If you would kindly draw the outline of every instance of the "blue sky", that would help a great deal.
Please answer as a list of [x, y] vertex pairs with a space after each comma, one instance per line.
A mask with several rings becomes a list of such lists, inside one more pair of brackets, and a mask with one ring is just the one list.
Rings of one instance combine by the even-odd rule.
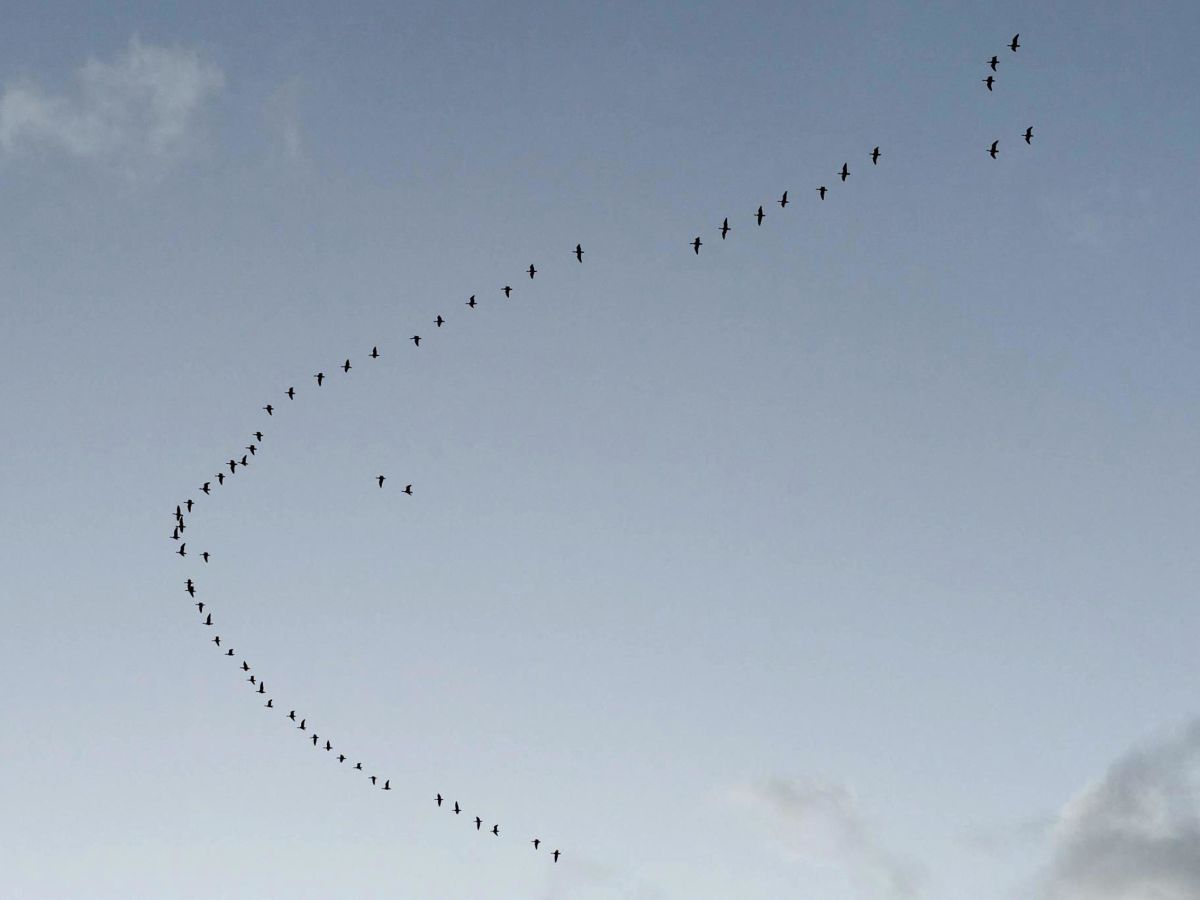
[[[1191, 89], [1200, 15], [1188, 4], [630, 4], [125, 5], [9, 4], [0, 35], [0, 348], [5, 364], [0, 665], [10, 726], [0, 785], [0, 882], [20, 898], [492, 897], [1173, 900], [1200, 894], [1195, 667], [1199, 469], [1195, 146], [1199, 115]], [[187, 577], [273, 696], [393, 784], [385, 795], [310, 746], [217, 652], [182, 590]], [[197, 489], [261, 427], [266, 434], [250, 468], [206, 500]], [[503, 829], [497, 840], [432, 805], [437, 790]], [[193, 496], [187, 561], [171, 554], [171, 510]], [[566, 853], [557, 866], [526, 842], [535, 835]], [[992, 53], [1002, 56], [994, 93], [979, 84]]]

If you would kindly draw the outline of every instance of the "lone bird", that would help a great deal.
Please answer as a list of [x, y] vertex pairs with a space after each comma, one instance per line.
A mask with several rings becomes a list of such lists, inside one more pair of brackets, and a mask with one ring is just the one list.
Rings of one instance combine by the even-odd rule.
[[475, 297], [475, 295], [471, 295], [469, 299], [466, 303], [469, 307], [474, 308], [477, 304]]
[[298, 730], [306, 730], [306, 719], [302, 718], [298, 726]]
[[251, 668], [247, 661], [243, 661], [242, 666], [242, 671], [249, 672]]
[[999, 61], [997, 56], [993, 55], [987, 63], [990, 67], [992, 71], [996, 71]]
[[253, 435], [257, 441], [261, 443], [263, 439], [263, 433], [260, 431], [256, 431]]
[[699, 255], [699, 250], [702, 245], [702, 241], [698, 235], [691, 243], [691, 247], [692, 246], [696, 255]]
[[265, 708], [269, 708], [273, 709], [273, 699], [271, 698], [270, 697], [265, 705]]
[[839, 174], [843, 183], [847, 179], [849, 175], [848, 164], [844, 163], [842, 168]]
[[1009, 47], [1012, 52], [1016, 52], [1020, 45], [1019, 42], [1019, 33], [1013, 35], [1013, 37]]
[[355, 770], [362, 771], [362, 764], [363, 763], [359, 762], [354, 766]]
[[342, 367], [341, 367], [345, 373], [348, 373], [352, 367], [349, 359], [346, 359]]
[[295, 393], [294, 387], [290, 386], [286, 393], [289, 399], [294, 399]]
[[461, 813], [461, 808], [458, 802], [456, 800], [453, 810], [456, 815]]
[[762, 221], [765, 216], [762, 205], [760, 205], [757, 210], [755, 217], [757, 221], [757, 225], [761, 226]]
[[311, 739], [314, 747], [316, 748], [319, 737], [316, 733], [311, 734]]
[[878, 146], [876, 146], [873, 150], [870, 157], [874, 165], [877, 165], [877, 162], [881, 155], [882, 155]]
[[1023, 136], [1026, 143], [1030, 145], [1033, 135], [1033, 129], [1030, 125], [1026, 130]]
[[584, 254], [581, 244], [577, 244], [575, 249], [574, 254], [579, 262], [582, 263], [582, 257]]
[[823, 185], [816, 189], [820, 196], [820, 199], [823, 201], [827, 192], [827, 187]]
[[511, 286], [505, 285], [503, 289], [502, 289], [506, 297], [506, 298], [510, 298], [512, 290]]
[[216, 476], [219, 485], [223, 485], [225, 478], [225, 474], [222, 472], [218, 472]]
[[998, 140], [992, 142], [989, 150], [987, 151], [991, 157], [991, 158], [996, 159], [998, 155]]
[[206, 495], [210, 495], [211, 491], [210, 484], [212, 483], [205, 481], [200, 490]]
[[228, 463], [230, 470], [231, 475], [236, 472], [237, 461], [235, 459], [231, 459]]
[[373, 775], [369, 776], [372, 786], [376, 785], [377, 781], [377, 776]]
[[182, 557], [186, 556], [186, 542], [180, 544], [180, 548], [175, 552]]
[[410, 338], [414, 343], [415, 347], [419, 347], [421, 339], [419, 335], [415, 335]]
[[537, 271], [533, 264], [531, 263], [527, 271], [531, 280], [533, 279]]
[[378, 485], [381, 489], [385, 480], [385, 475], [378, 475], [377, 478]]
[[211, 613], [208, 613], [206, 618], [203, 624], [206, 626], [212, 626], [213, 624]]
[[554, 850], [552, 855], [555, 863], [557, 863], [559, 856], [561, 855], [559, 849]]
[[385, 783], [383, 787], [383, 790], [388, 791], [390, 791], [390, 778], [389, 780], [385, 780]]
[[724, 218], [720, 231], [722, 239], [726, 239], [727, 234], [731, 229], [731, 228], [728, 222], [728, 217]]
[[248, 458], [246, 454], [244, 454], [240, 463], [240, 465], [244, 467], [248, 466]]
[[443, 317], [439, 314], [434, 321], [437, 327], [442, 327], [445, 321]]
[[492, 835], [499, 836], [499, 828], [498, 824], [494, 824], [492, 831]]
[[781, 206], [781, 207], [786, 208], [788, 201], [788, 191], [785, 190], [781, 198], [778, 202]]
[[443, 799], [442, 794], [438, 793], [435, 798], [437, 806], [440, 808], [443, 803]]
[[370, 358], [375, 359], [379, 358], [379, 354], [377, 346], [373, 346], [370, 356]]
[[197, 601], [195, 605], [197, 606], [198, 612], [202, 614], [204, 611], [204, 607], [205, 605], [203, 601]]
[[194, 504], [192, 499], [188, 499], [185, 504], [188, 513], [191, 514], [192, 510]]
[[206, 565], [209, 561], [210, 555], [208, 551], [205, 551], [200, 554], [202, 559]]
[[274, 408], [272, 404], [269, 403], [262, 408], [267, 412], [269, 416], [273, 415], [273, 410]]
[[220, 637], [219, 635], [215, 635], [213, 639], [213, 641], [219, 648], [220, 646]]
[[236, 654], [233, 648], [228, 648], [225, 654], [228, 657], [232, 657]]
[[250, 455], [256, 455], [257, 446], [254, 443], [245, 447], [249, 451]]
[[481, 828], [482, 822], [481, 818], [477, 816], [474, 821], [478, 832]]
[[980, 80], [986, 84], [988, 90], [991, 91], [993, 90], [994, 80], [995, 82], [994, 76], [990, 75], [985, 78]]
[[322, 386], [325, 376], [323, 372], [317, 372], [313, 377], [317, 380], [318, 386]]
[[291, 710], [288, 714], [287, 718], [295, 722], [296, 716], [296, 710]]
[[337, 759], [339, 763], [343, 763], [346, 759], [345, 755], [343, 754], [339, 754], [337, 758]]
[[404, 493], [411, 496], [413, 493], [412, 484], [407, 484], [403, 490], [403, 494]]
[[531, 842], [535, 850], [539, 848], [540, 843], [540, 839], [534, 838]]

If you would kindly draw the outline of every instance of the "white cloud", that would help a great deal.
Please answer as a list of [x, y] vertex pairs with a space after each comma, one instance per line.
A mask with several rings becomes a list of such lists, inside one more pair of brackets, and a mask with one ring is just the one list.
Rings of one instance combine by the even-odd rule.
[[0, 95], [0, 150], [7, 154], [49, 146], [81, 158], [121, 160], [128, 163], [148, 159], [162, 161], [192, 150], [198, 115], [205, 102], [224, 87], [224, 74], [218, 66], [202, 59], [196, 50], [143, 44], [135, 35], [124, 52], [108, 63], [90, 58], [77, 72], [78, 97], [54, 96], [28, 80], [6, 85]]
[[1182, 731], [1156, 743], [1133, 750], [1113, 764], [1104, 777], [1081, 792], [1064, 807], [1054, 832], [1053, 856], [1043, 889], [1046, 900], [1197, 900], [1200, 896], [1200, 720]]
[[864, 895], [908, 898], [916, 896], [920, 879], [918, 867], [894, 855], [883, 846], [859, 808], [853, 795], [845, 786], [815, 783], [799, 785], [782, 779], [772, 779], [764, 784], [736, 789], [734, 799], [743, 805], [764, 815], [787, 854], [792, 858], [842, 867], [857, 882]]

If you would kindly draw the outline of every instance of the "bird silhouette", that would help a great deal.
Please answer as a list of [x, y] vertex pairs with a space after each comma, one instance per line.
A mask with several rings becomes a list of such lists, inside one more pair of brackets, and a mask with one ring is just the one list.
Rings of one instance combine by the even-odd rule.
[[458, 802], [456, 800], [453, 810], [456, 815], [460, 814], [462, 810]]
[[355, 770], [362, 771], [362, 764], [363, 763], [359, 762], [354, 766]]
[[531, 842], [535, 850], [539, 848], [540, 843], [540, 839], [534, 838]]
[[402, 492], [406, 494], [411, 496], [413, 493], [412, 484], [407, 484]]
[[537, 271], [533, 264], [530, 265], [527, 271], [531, 280], [533, 279]]
[[243, 672], [249, 672], [251, 669], [247, 661], [243, 661], [241, 668]]
[[286, 393], [289, 399], [294, 399], [295, 393], [294, 387], [289, 387]]
[[273, 705], [273, 699], [269, 698], [266, 704], [265, 703], [265, 708], [274, 708]]
[[185, 588], [188, 594], [193, 597], [195, 596], [195, 587], [192, 579], [188, 579]]
[[557, 863], [561, 852], [557, 849], [553, 851], [552, 855], [555, 863]]
[[377, 776], [373, 775], [369, 776], [372, 786], [376, 785], [377, 781]]
[[466, 303], [469, 307], [474, 308], [477, 304], [475, 297], [475, 295], [471, 295], [469, 299]]
[[842, 168], [839, 174], [843, 183], [847, 179], [849, 175], [848, 164], [844, 163]]
[[212, 626], [213, 624], [211, 613], [209, 613], [203, 623], [206, 626]]
[[999, 141], [997, 140], [992, 142], [989, 150], [987, 151], [991, 157], [991, 158], [996, 159], [998, 154], [998, 145]]
[[349, 359], [346, 359], [344, 363], [341, 367], [345, 373], [348, 373], [352, 367]]
[[248, 457], [245, 453], [240, 461], [240, 465], [244, 467], [248, 466]]
[[386, 780], [385, 779], [385, 783], [382, 789], [386, 791], [390, 791], [390, 779]]
[[316, 748], [319, 736], [315, 733], [311, 734], [311, 739], [314, 747]]
[[723, 221], [720, 231], [722, 239], [726, 239], [727, 233], [732, 229], [728, 222], [727, 216]]
[[503, 289], [504, 295], [505, 293], [506, 298], [510, 298], [512, 290], [511, 286], [507, 285]]
[[421, 339], [419, 335], [415, 335], [410, 338], [414, 343], [415, 347], [419, 347]]
[[878, 146], [876, 146], [873, 150], [870, 157], [874, 165], [877, 165], [877, 162], [881, 155], [882, 155]]
[[257, 448], [255, 444], [250, 444], [245, 449], [249, 450], [250, 455], [256, 455]]
[[267, 412], [269, 416], [273, 415], [273, 411], [274, 407], [269, 403], [262, 408]]
[[481, 818], [477, 816], [474, 821], [478, 832], [481, 828], [482, 822]]
[[1013, 37], [1009, 47], [1011, 51], [1016, 52], [1020, 45], [1019, 42], [1019, 33], [1013, 35]]
[[235, 652], [233, 648], [228, 648], [225, 654], [225, 655], [229, 657], [230, 657], [234, 656]]
[[340, 763], [344, 763], [346, 759], [345, 755], [343, 754], [339, 754], [337, 758], [338, 762]]
[[219, 648], [220, 646], [220, 637], [219, 635], [215, 635], [213, 639], [213, 641]]
[[256, 675], [252, 674], [248, 677], [247, 682], [253, 685], [257, 684], [257, 680]]
[[577, 244], [575, 249], [574, 254], [579, 262], [582, 263], [582, 257], [584, 254], [581, 244]]
[[208, 551], [205, 551], [200, 554], [202, 559], [206, 565], [209, 561], [210, 555]]
[[997, 56], [993, 55], [987, 62], [993, 72], [997, 70], [998, 63], [999, 61]]
[[296, 710], [291, 710], [288, 714], [287, 718], [295, 722], [296, 716]]
[[204, 611], [204, 607], [205, 605], [203, 601], [197, 601], [195, 605], [197, 606], [198, 612], [202, 614]]
[[322, 386], [325, 376], [323, 372], [317, 372], [313, 377], [317, 380], [318, 386]]
[[211, 492], [211, 483], [206, 481], [200, 489], [204, 494], [209, 495]]
[[442, 327], [445, 321], [441, 315], [439, 314], [434, 321], [437, 327]]
[[263, 439], [263, 433], [260, 431], [256, 431], [253, 435], [258, 442], [261, 443]]
[[298, 730], [306, 730], [306, 719], [302, 718], [298, 726]]
[[980, 81], [986, 84], [988, 91], [992, 91], [995, 79], [993, 75], [990, 75]]
[[193, 500], [189, 498], [185, 503], [186, 509], [189, 514], [190, 514], [193, 508]]
[[379, 358], [380, 354], [379, 354], [377, 346], [373, 346], [370, 356], [370, 358], [375, 359]]
[[438, 793], [435, 798], [437, 806], [441, 807], [443, 803], [443, 799], [442, 794]]
[[788, 201], [788, 191], [785, 190], [781, 198], [778, 202], [781, 206], [781, 207], [786, 208]]
[[223, 485], [225, 478], [225, 474], [222, 472], [218, 472], [216, 476], [219, 485]]
[[186, 542], [180, 544], [180, 546], [176, 552], [180, 557], [186, 556]]
[[180, 538], [179, 530], [180, 530], [178, 525], [173, 528], [173, 531], [171, 537], [172, 540], [179, 540]]
[[257, 693], [261, 694], [265, 694], [265, 682], [259, 682], [259, 688]]
[[760, 205], [757, 210], [755, 217], [757, 221], [757, 225], [761, 226], [762, 221], [765, 216], [762, 205]]
[[693, 248], [696, 255], [699, 255], [699, 250], [702, 245], [701, 239], [698, 235], [691, 244]]
[[233, 474], [236, 472], [237, 461], [235, 459], [231, 459], [227, 462], [230, 469], [230, 473]]
[[385, 475], [378, 475], [377, 478], [378, 485], [381, 489], [385, 480]]
[[493, 829], [492, 828], [491, 833], [496, 836], [499, 836], [499, 828], [498, 824], [494, 824]]
[[827, 192], [827, 188], [822, 185], [816, 189], [820, 196], [820, 200], [824, 200]]
[[1026, 130], [1023, 135], [1024, 139], [1027, 144], [1031, 144], [1032, 139], [1033, 135], [1033, 129], [1031, 125]]

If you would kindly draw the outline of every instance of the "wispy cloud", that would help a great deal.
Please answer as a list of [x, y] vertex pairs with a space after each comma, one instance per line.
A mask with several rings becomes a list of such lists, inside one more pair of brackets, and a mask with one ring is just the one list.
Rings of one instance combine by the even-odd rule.
[[916, 897], [921, 879], [919, 867], [887, 850], [860, 809], [852, 792], [842, 785], [817, 783], [799, 784], [776, 778], [759, 785], [738, 788], [732, 793], [736, 802], [762, 815], [787, 854], [792, 858], [841, 866], [859, 885], [864, 895], [903, 898]]
[[29, 80], [6, 84], [0, 96], [0, 151], [6, 154], [51, 147], [80, 158], [112, 160], [131, 165], [143, 160], [164, 161], [184, 154], [193, 147], [198, 115], [205, 103], [224, 88], [224, 72], [193, 49], [145, 44], [135, 35], [125, 50], [109, 62], [89, 58], [77, 71], [78, 93], [71, 96], [53, 95]]
[[1200, 897], [1200, 720], [1180, 732], [1132, 751], [1113, 764], [1105, 775], [1070, 801], [1063, 809], [1053, 835], [1053, 856], [1044, 884], [1043, 896], [1048, 900], [1195, 900]]

